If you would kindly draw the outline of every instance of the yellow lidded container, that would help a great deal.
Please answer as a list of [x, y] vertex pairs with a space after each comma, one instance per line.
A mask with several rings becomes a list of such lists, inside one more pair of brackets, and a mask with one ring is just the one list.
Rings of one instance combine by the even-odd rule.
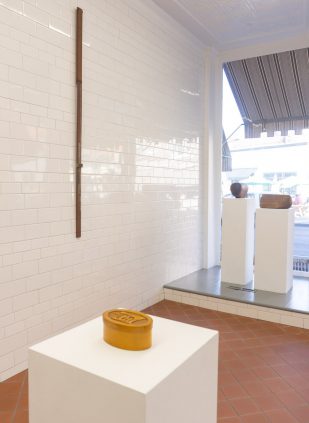
[[111, 309], [113, 310], [108, 310], [103, 313], [104, 332], [103, 337], [104, 341], [111, 345], [122, 349], [131, 350], [142, 350], [150, 348], [152, 344], [152, 331], [153, 321], [151, 317], [143, 313], [136, 311], [124, 309]]

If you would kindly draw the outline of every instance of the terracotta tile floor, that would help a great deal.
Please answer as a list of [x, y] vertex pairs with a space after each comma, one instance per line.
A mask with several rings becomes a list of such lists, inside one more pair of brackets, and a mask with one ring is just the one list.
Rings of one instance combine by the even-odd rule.
[[[309, 331], [301, 329], [237, 316], [168, 301], [163, 301], [146, 310], [147, 313], [208, 328], [217, 329], [220, 333], [219, 370], [218, 412], [218, 423], [309, 423]], [[0, 384], [0, 423], [28, 423], [28, 399], [27, 372], [23, 372]]]

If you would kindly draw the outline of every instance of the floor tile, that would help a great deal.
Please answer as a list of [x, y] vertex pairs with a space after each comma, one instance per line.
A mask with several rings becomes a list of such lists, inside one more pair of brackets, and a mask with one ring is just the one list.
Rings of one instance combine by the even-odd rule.
[[218, 419], [218, 423], [242, 423], [240, 417], [230, 417], [226, 418], [222, 418]]
[[244, 381], [246, 382], [242, 382], [242, 386], [251, 397], [252, 397], [260, 395], [266, 395], [270, 392], [267, 386], [267, 384], [263, 384], [262, 382], [250, 382]]
[[241, 398], [239, 399], [234, 399], [229, 401], [230, 403], [233, 407], [238, 415], [242, 416], [243, 415], [250, 414], [254, 414], [260, 411], [259, 407], [256, 405], [255, 401], [249, 398]]
[[14, 423], [28, 423], [29, 420], [28, 415], [28, 410], [18, 410], [15, 415], [14, 419]]
[[255, 367], [253, 368], [253, 372], [261, 379], [263, 380], [266, 379], [274, 378], [279, 375], [269, 366], [258, 366], [260, 367]]
[[257, 414], [246, 415], [241, 417], [241, 423], [268, 423], [268, 419], [266, 415], [261, 413], [255, 413]]
[[229, 401], [219, 401], [218, 404], [218, 419], [223, 418], [231, 417], [236, 416], [236, 413], [232, 405]]
[[266, 386], [273, 392], [275, 393], [284, 391], [288, 391], [290, 389], [290, 385], [281, 378], [277, 377], [279, 378], [267, 379], [265, 382]]
[[306, 406], [293, 407], [289, 409], [290, 413], [296, 418], [299, 423], [308, 423], [309, 419], [309, 405], [304, 405]]
[[275, 394], [270, 393], [266, 395], [259, 395], [256, 397], [254, 397], [254, 400], [258, 407], [263, 411], [268, 411], [285, 408], [285, 407], [282, 403], [275, 395]]
[[243, 398], [247, 398], [248, 396], [248, 394], [240, 384], [236, 383], [232, 384], [231, 384], [223, 386], [221, 388], [226, 398], [228, 399]]
[[244, 370], [240, 370], [236, 371], [237, 370], [232, 370], [232, 373], [237, 380], [238, 381], [241, 383], [242, 382], [256, 382], [258, 379], [257, 375], [250, 369], [242, 369]]
[[0, 396], [0, 411], [3, 412], [9, 412], [15, 410], [17, 403], [18, 396], [14, 394], [4, 394]]
[[10, 412], [0, 412], [0, 423], [12, 423], [12, 413]]
[[[278, 398], [287, 408], [300, 406], [302, 405], [306, 405], [306, 400], [299, 394], [293, 390], [287, 390], [289, 391], [285, 391], [277, 392], [276, 395]], [[308, 416], [308, 423], [309, 423], [309, 414]]]
[[266, 412], [267, 417], [268, 417], [270, 422], [273, 423], [299, 423], [295, 417], [289, 412], [287, 410], [281, 409], [283, 410], [275, 410]]

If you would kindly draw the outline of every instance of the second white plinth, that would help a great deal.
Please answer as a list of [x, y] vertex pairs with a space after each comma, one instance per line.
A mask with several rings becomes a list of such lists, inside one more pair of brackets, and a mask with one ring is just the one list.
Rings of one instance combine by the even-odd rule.
[[256, 241], [255, 270], [254, 285], [255, 289], [281, 293], [287, 293], [292, 286], [293, 280], [293, 241], [294, 219], [294, 209], [266, 209], [262, 208], [257, 210], [256, 215]]
[[236, 284], [240, 284], [244, 285], [252, 281], [253, 277], [254, 236], [254, 226], [255, 200], [250, 198], [240, 199], [224, 198], [223, 202], [222, 227], [222, 247], [221, 270], [221, 281]]

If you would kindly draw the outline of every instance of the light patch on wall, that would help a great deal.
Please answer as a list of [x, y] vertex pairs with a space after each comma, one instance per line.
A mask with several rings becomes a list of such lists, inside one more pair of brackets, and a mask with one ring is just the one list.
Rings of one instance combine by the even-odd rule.
[[201, 95], [197, 92], [193, 92], [189, 90], [183, 89], [181, 89], [181, 93], [182, 92], [189, 95], [194, 96], [199, 96]]
[[49, 28], [61, 34], [70, 38], [71, 38], [71, 34], [68, 33], [56, 27], [51, 24], [49, 24]]

